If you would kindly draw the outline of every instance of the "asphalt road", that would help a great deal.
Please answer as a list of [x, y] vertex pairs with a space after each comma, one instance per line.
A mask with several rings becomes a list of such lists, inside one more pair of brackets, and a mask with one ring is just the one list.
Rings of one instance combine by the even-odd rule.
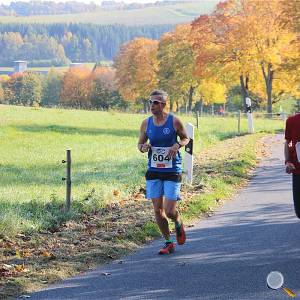
[[[187, 243], [183, 246], [177, 246], [175, 254], [167, 256], [160, 256], [156, 254], [163, 241], [158, 239], [132, 255], [125, 258], [122, 264], [117, 261], [85, 274], [65, 281], [41, 291], [31, 294], [31, 300], [40, 299], [54, 300], [63, 299], [184, 299], [236, 299], [241, 300], [290, 299], [282, 290], [271, 290], [266, 287], [266, 278], [269, 272], [276, 270], [281, 272], [285, 279], [285, 286], [297, 293], [300, 299], [300, 221], [295, 216], [292, 203], [291, 182], [291, 176], [284, 174], [283, 161], [283, 135], [277, 135], [272, 142], [272, 156], [264, 159], [247, 187], [242, 190], [233, 200], [229, 201], [219, 208], [213, 216], [199, 222], [187, 232]], [[112, 274], [107, 276], [102, 275], [103, 271]]]

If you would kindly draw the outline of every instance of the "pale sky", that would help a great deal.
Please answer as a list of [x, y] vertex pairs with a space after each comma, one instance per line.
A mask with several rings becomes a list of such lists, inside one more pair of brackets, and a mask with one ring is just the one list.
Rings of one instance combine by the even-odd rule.
[[[128, 3], [133, 3], [131, 2], [140, 3], [146, 3], [155, 2], [158, 0], [123, 0], [123, 2]], [[99, 4], [103, 1], [99, 0], [97, 1], [83, 0], [77, 0], [77, 2], [81, 2], [88, 3], [93, 2], [97, 4]], [[6, 5], [10, 3], [11, 2], [16, 2], [19, 0], [0, 0], [0, 4], [6, 4]], [[69, 2], [66, 0], [54, 0], [56, 2]], [[20, 1], [28, 2], [31, 0], [21, 0]], [[116, 2], [121, 2], [121, 0], [116, 0]]]

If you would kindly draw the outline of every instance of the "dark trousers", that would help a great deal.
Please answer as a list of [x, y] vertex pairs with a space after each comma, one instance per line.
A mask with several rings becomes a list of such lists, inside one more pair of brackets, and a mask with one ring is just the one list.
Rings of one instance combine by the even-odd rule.
[[293, 196], [294, 206], [296, 215], [300, 220], [300, 174], [293, 174], [292, 178], [293, 192]]

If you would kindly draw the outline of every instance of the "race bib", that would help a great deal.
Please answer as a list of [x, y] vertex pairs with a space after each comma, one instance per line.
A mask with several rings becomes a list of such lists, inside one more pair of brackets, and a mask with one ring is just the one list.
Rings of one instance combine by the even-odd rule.
[[295, 146], [296, 150], [296, 151], [298, 162], [300, 162], [300, 142], [297, 142]]
[[170, 147], [152, 147], [151, 150], [152, 150], [151, 161], [151, 167], [154, 168], [172, 168], [172, 159], [167, 157]]

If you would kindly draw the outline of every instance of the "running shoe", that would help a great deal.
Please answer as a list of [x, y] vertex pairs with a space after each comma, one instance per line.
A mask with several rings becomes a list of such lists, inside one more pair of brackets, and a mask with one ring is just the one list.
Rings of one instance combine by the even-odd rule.
[[176, 232], [176, 237], [178, 245], [182, 245], [184, 244], [186, 240], [186, 236], [183, 223], [180, 223], [182, 224], [178, 227], [179, 226], [175, 226]]
[[161, 249], [159, 250], [158, 254], [162, 255], [166, 254], [170, 254], [174, 252], [175, 250], [175, 245], [172, 241], [171, 243], [165, 243], [165, 246]]

